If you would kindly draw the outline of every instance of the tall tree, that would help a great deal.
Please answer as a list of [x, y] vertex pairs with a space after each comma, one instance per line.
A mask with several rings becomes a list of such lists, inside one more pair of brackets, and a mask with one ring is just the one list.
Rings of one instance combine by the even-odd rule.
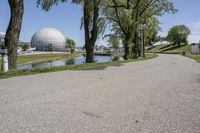
[[[94, 51], [94, 47], [99, 34], [102, 30], [104, 25], [104, 22], [101, 16], [101, 11], [102, 13], [101, 7], [103, 2], [102, 1], [104, 0], [73, 0], [70, 2], [82, 5], [83, 9], [83, 12], [82, 25], [84, 28], [85, 40], [86, 58], [86, 62], [89, 63], [93, 62]], [[37, 4], [42, 6], [41, 7], [46, 11], [48, 11], [52, 6], [57, 4], [60, 2], [65, 2], [68, 0], [37, 0]]]
[[17, 53], [17, 49], [19, 41], [19, 39], [21, 28], [23, 16], [24, 10], [24, 1], [22, 0], [8, 0], [8, 1], [10, 8], [11, 13], [10, 17], [10, 21], [6, 32], [5, 39], [5, 46], [8, 50], [8, 62], [9, 70], [14, 70], [16, 69]]
[[83, 18], [84, 20], [85, 39], [86, 56], [86, 62], [88, 63], [92, 63], [94, 61], [93, 58], [94, 52], [94, 48], [98, 35], [98, 26], [99, 12], [100, 8], [99, 5], [101, 1], [102, 0], [94, 0], [90, 1], [88, 0], [84, 0], [83, 8], [84, 14]]
[[177, 45], [180, 46], [182, 42], [183, 43], [186, 43], [187, 45], [188, 41], [187, 39], [191, 32], [189, 28], [187, 26], [183, 25], [175, 25], [177, 26], [173, 26], [169, 31], [167, 36], [167, 40], [168, 40], [173, 43], [173, 45], [179, 44]]
[[147, 26], [145, 32], [145, 45], [150, 46], [152, 46], [152, 43], [155, 43], [157, 39], [158, 30], [159, 32], [161, 29], [159, 25], [160, 24], [157, 18], [156, 17], [152, 17], [148, 19], [147, 20]]
[[[124, 59], [128, 59], [129, 57], [129, 46], [131, 46], [132, 41], [131, 43], [132, 32], [133, 34], [132, 30], [128, 30], [133, 28], [133, 25], [131, 21], [130, 22], [131, 18], [130, 11], [128, 10], [129, 8], [129, 3], [128, 1], [126, 2], [122, 0], [112, 0], [108, 2], [107, 7], [108, 7], [106, 11], [106, 15], [109, 20], [113, 23], [113, 28], [118, 29], [116, 30], [115, 30], [119, 36], [123, 37], [124, 47], [125, 50]], [[119, 31], [120, 29], [121, 31], [121, 32]]]
[[118, 37], [113, 36], [109, 36], [108, 42], [107, 40], [109, 46], [111, 46], [116, 52], [119, 48], [120, 42], [120, 38]]
[[76, 44], [74, 40], [69, 38], [66, 38], [66, 48], [69, 48], [71, 53], [73, 53], [74, 49], [72, 48], [74, 48]]
[[[138, 30], [139, 24], [143, 24], [146, 23], [147, 19], [153, 16], [159, 16], [164, 14], [165, 12], [170, 13], [175, 13], [176, 11], [171, 0], [111, 0], [111, 3], [109, 3], [108, 17], [113, 23], [117, 23], [124, 34], [125, 39], [125, 57], [128, 58], [129, 54], [129, 49], [132, 44], [134, 44], [134, 47], [132, 47], [133, 54], [134, 52], [137, 58], [138, 55], [139, 46], [138, 40], [139, 36], [138, 35], [139, 31]], [[116, 15], [111, 14], [112, 11]]]

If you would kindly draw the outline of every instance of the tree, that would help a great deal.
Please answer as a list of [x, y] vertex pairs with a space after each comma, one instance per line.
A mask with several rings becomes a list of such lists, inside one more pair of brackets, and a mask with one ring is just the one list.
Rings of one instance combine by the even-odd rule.
[[116, 52], [119, 48], [120, 42], [120, 38], [119, 37], [109, 36], [109, 38], [107, 42], [108, 42], [108, 46], [109, 45], [113, 48], [114, 48]]
[[8, 50], [8, 64], [9, 70], [11, 70], [16, 69], [17, 51], [17, 49], [19, 41], [19, 37], [21, 29], [22, 22], [24, 10], [24, 1], [22, 0], [8, 0], [8, 1], [10, 8], [11, 13], [10, 18], [9, 24], [6, 32], [5, 39], [5, 46]]
[[177, 45], [180, 46], [182, 42], [183, 43], [186, 43], [187, 45], [188, 41], [187, 39], [190, 34], [191, 33], [189, 28], [184, 25], [175, 25], [177, 26], [173, 26], [169, 31], [167, 36], [167, 40], [168, 40], [173, 43], [173, 45], [179, 44]]
[[22, 46], [21, 47], [23, 51], [27, 51], [25, 50], [29, 49], [30, 45], [28, 43], [24, 43], [20, 45]]
[[67, 38], [66, 41], [67, 45], [66, 43], [66, 48], [69, 48], [71, 52], [72, 54], [74, 50], [72, 49], [74, 48], [76, 44], [75, 41], [69, 38]]
[[[118, 25], [124, 35], [125, 49], [125, 56], [123, 56], [127, 59], [129, 55], [129, 49], [131, 45], [132, 49], [133, 53], [135, 53], [135, 57], [138, 57], [140, 52], [139, 51], [139, 41], [138, 43], [139, 35], [138, 37], [139, 29], [138, 31], [139, 24], [147, 24], [147, 19], [148, 19], [154, 16], [160, 16], [164, 14], [165, 12], [170, 13], [175, 13], [176, 11], [171, 0], [113, 0], [108, 4], [107, 18]], [[133, 44], [135, 45], [133, 47], [132, 44]]]
[[0, 49], [4, 49], [5, 47], [4, 46], [4, 42], [1, 42], [0, 40]]
[[128, 59], [129, 57], [129, 47], [131, 44], [132, 30], [133, 24], [130, 17], [131, 17], [130, 12], [128, 9], [129, 7], [129, 1], [125, 2], [126, 0], [125, 1], [119, 0], [110, 0], [112, 1], [108, 2], [106, 13], [107, 19], [111, 21], [112, 25], [113, 28], [116, 29], [114, 34], [121, 36], [122, 39], [124, 43], [123, 45], [125, 50], [124, 56], [124, 59]]
[[[99, 32], [100, 34], [104, 26], [104, 20], [101, 16], [102, 11], [101, 9], [103, 2], [104, 4], [103, 0], [72, 0], [72, 3], [78, 4], [82, 5], [83, 9], [82, 25], [84, 28], [85, 40], [86, 58], [86, 63], [90, 63], [95, 61], [93, 59], [94, 53], [94, 48]], [[68, 0], [37, 0], [37, 4], [41, 6], [43, 10], [48, 11], [53, 5], [57, 5], [60, 2], [65, 2]]]
[[47, 49], [47, 51], [53, 52], [53, 46], [50, 42], [50, 44], [48, 44]]
[[82, 0], [83, 2], [83, 13], [82, 24], [84, 28], [85, 37], [85, 41], [86, 57], [86, 63], [90, 63], [94, 62], [94, 50], [95, 44], [99, 34], [103, 32], [104, 32], [105, 28], [105, 20], [103, 16], [103, 7], [107, 0]]
[[145, 45], [148, 46], [146, 45], [151, 46], [152, 46], [152, 44], [156, 42], [158, 38], [157, 37], [158, 32], [161, 28], [160, 29], [159, 24], [160, 24], [156, 17], [152, 17], [148, 19], [147, 20], [147, 26], [145, 30], [145, 41], [146, 39]]

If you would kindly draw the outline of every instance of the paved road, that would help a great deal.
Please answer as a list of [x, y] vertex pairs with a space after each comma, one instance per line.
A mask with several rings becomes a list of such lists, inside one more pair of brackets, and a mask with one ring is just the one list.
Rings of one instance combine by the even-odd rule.
[[159, 57], [146, 61], [131, 63], [118, 67], [110, 67], [103, 70], [73, 71], [67, 71], [12, 78], [0, 80], [0, 132], [3, 133], [88, 133], [200, 133], [200, 65], [191, 59], [176, 55], [160, 55]]

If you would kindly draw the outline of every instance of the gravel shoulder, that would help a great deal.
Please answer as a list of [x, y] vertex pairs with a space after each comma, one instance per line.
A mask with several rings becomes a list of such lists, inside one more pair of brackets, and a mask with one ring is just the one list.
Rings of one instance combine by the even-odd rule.
[[177, 55], [159, 55], [159, 57], [149, 60], [125, 64], [119, 67], [109, 67], [104, 70], [67, 71], [33, 75], [0, 80], [0, 133], [30, 133], [34, 132], [41, 133], [97, 133], [95, 132], [104, 133], [167, 133], [200, 133], [200, 64], [188, 58]]

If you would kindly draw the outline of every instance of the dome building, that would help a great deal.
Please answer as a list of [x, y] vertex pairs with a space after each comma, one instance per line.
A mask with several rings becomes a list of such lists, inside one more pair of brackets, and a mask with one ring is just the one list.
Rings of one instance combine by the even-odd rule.
[[41, 29], [34, 33], [33, 37], [32, 35], [31, 43], [31, 47], [35, 47], [36, 49], [36, 51], [65, 51], [66, 47], [66, 41], [64, 35], [58, 30], [54, 28], [45, 28]]

